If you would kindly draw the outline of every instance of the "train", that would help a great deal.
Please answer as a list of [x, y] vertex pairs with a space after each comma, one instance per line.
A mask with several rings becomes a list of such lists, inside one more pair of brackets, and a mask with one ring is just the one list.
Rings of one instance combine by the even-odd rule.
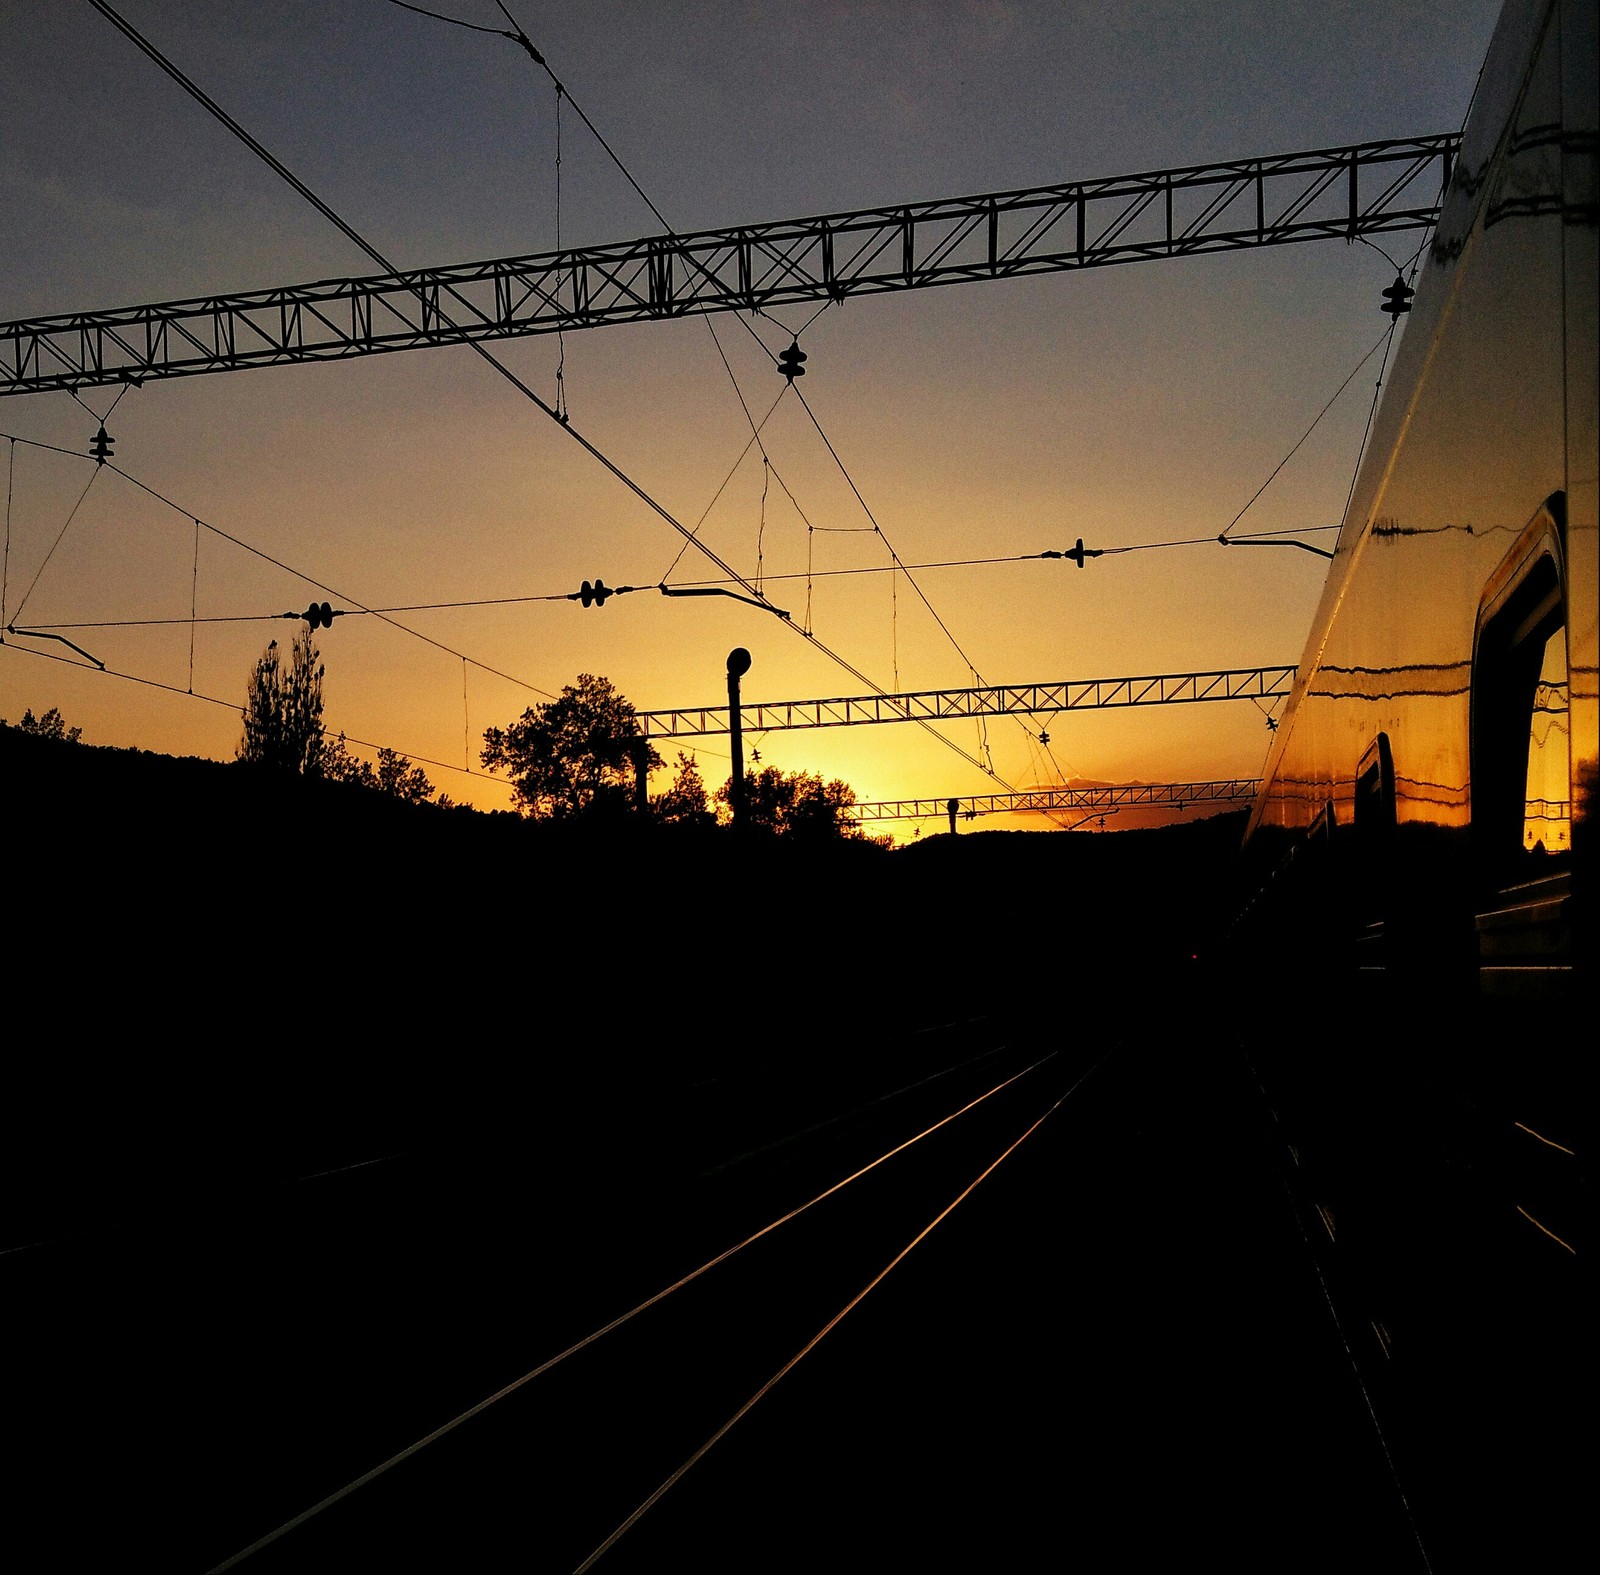
[[1251, 816], [1246, 846], [1275, 873], [1308, 845], [1337, 844], [1354, 947], [1364, 970], [1468, 961], [1481, 989], [1497, 994], [1562, 992], [1573, 973], [1578, 866], [1594, 811], [1597, 769], [1595, 6], [1582, 0], [1512, 0], [1495, 33], [1329, 572]]
[[[1248, 822], [1229, 950], [1232, 983], [1256, 1004], [1245, 1040], [1283, 1140], [1286, 1168], [1397, 1492], [1409, 1494], [1421, 1568], [1515, 1569], [1555, 1562], [1579, 1530], [1587, 1487], [1571, 1435], [1588, 1413], [1586, 1263], [1593, 1209], [1587, 1166], [1594, 1003], [1593, 843], [1600, 730], [1597, 648], [1597, 29], [1595, 0], [1508, 0], [1497, 24], [1366, 444], [1325, 584]], [[1408, 281], [1386, 297], [1404, 306]]]

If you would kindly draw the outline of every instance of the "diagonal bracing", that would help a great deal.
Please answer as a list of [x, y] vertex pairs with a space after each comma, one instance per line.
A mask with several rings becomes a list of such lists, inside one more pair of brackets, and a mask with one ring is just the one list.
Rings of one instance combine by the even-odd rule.
[[[1088, 709], [1242, 699], [1261, 700], [1287, 696], [1296, 671], [1293, 666], [1260, 668], [887, 694], [741, 705], [741, 729], [752, 732], [904, 722], [925, 722], [1017, 714], [1053, 713]], [[726, 706], [640, 712], [637, 719], [646, 738], [692, 737], [730, 732], [730, 714]]]
[[996, 813], [1083, 811], [1092, 812], [1138, 807], [1162, 807], [1183, 810], [1200, 804], [1249, 804], [1254, 800], [1259, 784], [1254, 778], [1175, 784], [1130, 784], [1080, 788], [1052, 787], [1008, 793], [856, 803], [851, 812], [861, 822], [942, 818], [954, 810], [958, 816], [967, 818]]
[[659, 235], [610, 245], [0, 324], [0, 394], [66, 389], [475, 342], [715, 311], [732, 311], [1246, 248], [1416, 230], [1434, 224], [1461, 139], [1454, 132], [679, 235]]

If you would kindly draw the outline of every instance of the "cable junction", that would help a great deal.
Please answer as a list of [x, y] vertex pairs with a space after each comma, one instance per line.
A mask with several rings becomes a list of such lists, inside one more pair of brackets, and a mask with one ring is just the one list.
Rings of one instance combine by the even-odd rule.
[[[89, 2], [192, 97], [383, 268], [394, 274], [394, 265], [286, 167], [162, 53], [117, 13], [107, 0]], [[475, 353], [549, 417], [677, 533], [693, 543], [699, 551], [758, 604], [766, 604], [759, 591], [681, 523], [666, 508], [485, 347], [478, 336], [465, 336]], [[416, 301], [426, 322], [456, 328], [440, 301], [441, 292], [471, 314], [482, 315], [452, 282], [432, 289], [407, 284], [406, 299]], [[785, 623], [841, 668], [880, 693], [885, 691], [859, 669], [810, 633], [785, 619]], [[948, 738], [935, 732], [939, 742], [1009, 788], [991, 768]], [[5, 331], [0, 329], [0, 372], [5, 366]], [[0, 393], [10, 391], [0, 377]]]

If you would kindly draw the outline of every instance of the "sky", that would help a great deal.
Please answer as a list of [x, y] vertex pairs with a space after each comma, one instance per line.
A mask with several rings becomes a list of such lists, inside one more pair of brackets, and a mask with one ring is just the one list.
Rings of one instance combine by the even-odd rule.
[[[1070, 563], [1025, 554], [1215, 537], [1243, 509], [1385, 328], [1380, 295], [1394, 271], [1373, 248], [1328, 242], [845, 300], [806, 329], [804, 392], [844, 471], [792, 396], [763, 431], [774, 479], [765, 478], [740, 401], [764, 411], [784, 386], [746, 324], [775, 351], [815, 308], [713, 319], [738, 392], [702, 319], [500, 341], [494, 353], [548, 400], [561, 352], [571, 424], [730, 562], [883, 689], [906, 691], [1294, 664], [1327, 568], [1307, 552], [1186, 546]], [[714, 570], [555, 424], [464, 347], [152, 382], [122, 395], [108, 422], [116, 464], [173, 506], [82, 458], [115, 391], [0, 398], [7, 503], [6, 616], [20, 627], [55, 625], [122, 678], [83, 666], [61, 645], [9, 635], [0, 649], [0, 717], [57, 709], [93, 743], [231, 759], [251, 665], [310, 600], [378, 608], [561, 595], [598, 576], [613, 586], [708, 580]], [[863, 3], [507, 3], [572, 99], [560, 112], [560, 244], [583, 246], [659, 233], [660, 224], [574, 112], [578, 104], [675, 230], [690, 231], [1459, 129], [1496, 16], [1496, 0], [1275, 3]], [[119, 11], [382, 253], [416, 268], [555, 249], [558, 108], [552, 81], [511, 41], [372, 0], [256, 5], [243, 0], [122, 0]], [[0, 321], [371, 273], [357, 248], [176, 86], [85, 0], [0, 0]], [[340, 619], [319, 634], [329, 732], [407, 753], [456, 801], [509, 808], [510, 788], [478, 767], [481, 738], [588, 672], [607, 676], [640, 711], [723, 702], [727, 652], [748, 648], [747, 703], [859, 695], [863, 685], [790, 627], [737, 601], [636, 594], [590, 609], [563, 600], [461, 607]], [[862, 801], [982, 794], [1066, 782], [1179, 782], [1256, 777], [1271, 741], [1261, 707], [1239, 701], [1029, 718], [747, 734], [762, 764], [844, 778]], [[1371, 361], [1237, 525], [1240, 533], [1338, 524], [1378, 375]], [[491, 30], [507, 25], [494, 0], [440, 0], [430, 8]], [[728, 739], [695, 747], [708, 784], [727, 776]], [[900, 576], [883, 570], [889, 543], [905, 565], [964, 561]], [[988, 827], [1048, 829], [1043, 817], [991, 817]], [[889, 827], [904, 840], [943, 823]]]

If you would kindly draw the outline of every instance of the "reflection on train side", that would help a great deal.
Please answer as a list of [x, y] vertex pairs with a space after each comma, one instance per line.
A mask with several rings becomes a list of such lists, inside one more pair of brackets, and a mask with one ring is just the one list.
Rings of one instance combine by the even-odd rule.
[[1531, 854], [1563, 853], [1570, 850], [1571, 836], [1569, 699], [1564, 638], [1548, 639], [1538, 680], [1530, 728], [1524, 809], [1523, 847]]
[[1507, 6], [1483, 74], [1409, 319], [1393, 360], [1290, 700], [1273, 741], [1249, 832], [1257, 937], [1299, 936], [1298, 955], [1357, 961], [1364, 974], [1408, 958], [1475, 966], [1478, 984], [1567, 988], [1585, 910], [1573, 894], [1600, 775], [1600, 618], [1596, 618], [1600, 524], [1596, 517], [1596, 215], [1593, 0], [1529, 0]]

